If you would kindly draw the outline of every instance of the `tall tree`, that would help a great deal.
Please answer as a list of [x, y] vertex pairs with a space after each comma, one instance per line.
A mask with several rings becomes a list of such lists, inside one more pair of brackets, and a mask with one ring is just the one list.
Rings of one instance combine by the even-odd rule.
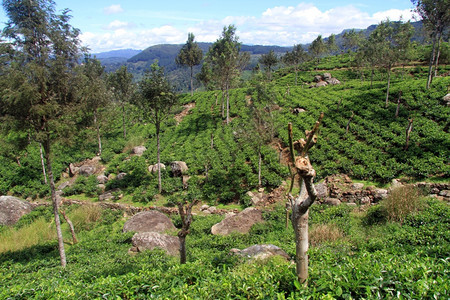
[[332, 54], [338, 50], [338, 47], [336, 43], [336, 36], [333, 34], [331, 34], [328, 38], [326, 44], [327, 52], [330, 54]]
[[290, 65], [294, 67], [295, 75], [295, 85], [297, 85], [298, 81], [298, 73], [300, 65], [305, 62], [308, 58], [308, 56], [301, 45], [297, 44], [298, 45], [294, 45], [293, 50], [290, 52], [285, 52], [287, 53], [283, 56], [283, 60], [285, 64]]
[[32, 137], [42, 144], [46, 162], [57, 234], [61, 266], [66, 267], [66, 259], [59, 215], [59, 202], [57, 198], [52, 167], [52, 146], [56, 139], [62, 135], [66, 136], [73, 123], [72, 116], [77, 114], [79, 101], [77, 94], [78, 73], [76, 69], [80, 50], [78, 36], [80, 32], [69, 24], [70, 17], [66, 9], [60, 14], [55, 14], [55, 2], [48, 0], [31, 1], [3, 0], [3, 6], [9, 19], [3, 31], [3, 36], [11, 44], [14, 51], [11, 56], [2, 80], [6, 88], [1, 91], [0, 114], [4, 120], [12, 120], [17, 127], [35, 131]]
[[122, 66], [122, 67], [118, 69], [115, 73], [111, 73], [108, 78], [108, 82], [110, 87], [111, 88], [115, 98], [120, 104], [122, 109], [122, 116], [123, 136], [126, 140], [126, 112], [125, 107], [128, 102], [130, 102], [130, 98], [133, 93], [134, 89], [133, 80], [133, 74], [129, 73], [126, 66]]
[[435, 75], [433, 71], [433, 64], [436, 70], [439, 62], [440, 48], [440, 42], [443, 34], [450, 24], [450, 0], [410, 0], [416, 7], [415, 11], [419, 14], [422, 19], [425, 26], [430, 33], [432, 38], [432, 54], [430, 58], [427, 83], [426, 88], [429, 88]]
[[318, 36], [310, 45], [308, 49], [308, 51], [312, 57], [316, 59], [316, 71], [318, 67], [319, 62], [320, 64], [320, 59], [322, 55], [326, 52], [326, 45], [323, 40], [321, 35], [318, 35]]
[[158, 184], [159, 194], [162, 191], [161, 176], [160, 145], [160, 133], [162, 122], [168, 117], [171, 110], [177, 102], [177, 98], [172, 89], [164, 74], [164, 70], [155, 63], [151, 65], [151, 70], [147, 72], [142, 80], [138, 83], [138, 94], [134, 102], [134, 103], [142, 113], [145, 120], [155, 124], [157, 143], [157, 154], [158, 176]]
[[346, 31], [343, 35], [343, 46], [345, 50], [346, 51], [350, 52], [351, 51], [356, 51], [359, 47], [361, 43], [364, 38], [362, 34], [362, 31], [355, 31], [355, 29], [350, 29], [352, 30]]
[[188, 33], [188, 39], [185, 45], [184, 44], [176, 58], [176, 64], [182, 66], [188, 66], [190, 69], [190, 83], [191, 97], [193, 94], [193, 67], [200, 64], [203, 57], [203, 53], [196, 42], [193, 41], [195, 37], [193, 33]]
[[98, 148], [98, 155], [102, 155], [102, 145], [100, 131], [100, 118], [99, 113], [106, 105], [108, 101], [108, 95], [104, 78], [104, 69], [99, 60], [86, 56], [84, 61], [83, 68], [84, 82], [82, 86], [81, 96], [85, 106], [85, 110], [88, 114], [92, 114], [95, 129], [96, 129]]
[[258, 61], [261, 64], [265, 66], [266, 73], [269, 81], [271, 81], [272, 70], [273, 66], [274, 68], [278, 62], [278, 58], [274, 51], [275, 50], [271, 50], [266, 54], [262, 54]]
[[236, 27], [233, 25], [229, 25], [228, 27], [224, 27], [221, 36], [210, 48], [207, 55], [207, 59], [211, 67], [213, 74], [219, 78], [221, 88], [226, 99], [226, 121], [228, 125], [230, 121], [229, 112], [229, 90], [232, 86], [234, 80], [239, 76], [240, 72], [248, 57], [248, 53], [244, 58], [240, 53], [241, 44], [240, 44], [236, 35]]

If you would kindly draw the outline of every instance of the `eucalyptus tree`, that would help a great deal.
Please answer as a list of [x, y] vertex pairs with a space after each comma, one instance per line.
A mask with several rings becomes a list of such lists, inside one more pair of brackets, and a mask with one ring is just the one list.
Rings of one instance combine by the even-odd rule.
[[133, 76], [131, 73], [129, 73], [126, 66], [122, 66], [115, 72], [110, 74], [107, 80], [109, 86], [113, 93], [114, 97], [120, 104], [122, 111], [122, 118], [123, 136], [126, 140], [126, 110], [125, 108], [127, 103], [131, 101], [130, 99], [134, 91]]
[[236, 35], [236, 27], [233, 25], [229, 25], [228, 27], [224, 26], [221, 36], [209, 49], [207, 56], [207, 61], [211, 67], [212, 73], [219, 79], [216, 81], [220, 82], [220, 87], [226, 99], [226, 122], [228, 125], [230, 121], [229, 112], [229, 90], [232, 86], [234, 80], [239, 76], [242, 69], [246, 62], [248, 55], [244, 55], [240, 53], [241, 44]]
[[327, 47], [323, 40], [321, 35], [318, 35], [318, 36], [310, 45], [308, 49], [309, 54], [315, 59], [316, 59], [316, 71], [318, 67], [319, 62], [320, 64], [320, 59], [322, 55], [326, 52]]
[[98, 155], [102, 155], [102, 145], [100, 131], [99, 111], [107, 105], [109, 99], [109, 95], [106, 86], [104, 69], [99, 60], [86, 56], [84, 61], [83, 68], [84, 81], [82, 87], [80, 95], [83, 100], [85, 113], [92, 114], [95, 129], [96, 129], [98, 148]]
[[269, 82], [271, 79], [272, 72], [272, 68], [275, 67], [279, 60], [277, 56], [274, 51], [275, 50], [271, 50], [266, 54], [262, 54], [258, 61], [261, 65], [264, 65]]
[[133, 102], [141, 112], [145, 120], [150, 122], [155, 125], [157, 144], [157, 155], [158, 177], [158, 189], [160, 194], [162, 190], [161, 177], [160, 144], [160, 134], [162, 122], [168, 117], [172, 109], [177, 102], [177, 98], [164, 74], [164, 70], [155, 63], [151, 65], [151, 70], [146, 72], [142, 80], [138, 84], [137, 94]]
[[188, 33], [188, 41], [184, 44], [175, 60], [177, 65], [184, 66], [188, 66], [190, 69], [190, 83], [191, 97], [193, 94], [193, 67], [200, 64], [202, 60], [203, 56], [203, 52], [202, 51], [196, 42], [194, 42], [195, 37], [193, 33]]
[[80, 103], [78, 95], [79, 74], [77, 68], [80, 50], [79, 31], [69, 24], [70, 17], [68, 9], [59, 14], [55, 13], [55, 2], [48, 0], [31, 1], [3, 0], [3, 7], [9, 20], [3, 30], [3, 37], [11, 46], [12, 51], [2, 75], [2, 82], [3, 88], [1, 92], [0, 115], [5, 123], [9, 121], [14, 125], [23, 130], [34, 130], [33, 138], [42, 144], [47, 167], [47, 173], [49, 180], [61, 265], [66, 267], [66, 259], [59, 215], [59, 203], [57, 198], [52, 167], [52, 146], [59, 137], [68, 135], [74, 124], [73, 116], [77, 115]]
[[330, 55], [332, 54], [338, 50], [338, 47], [336, 43], [336, 36], [333, 34], [331, 34], [328, 38], [326, 44], [326, 53], [327, 51]]
[[290, 52], [286, 52], [282, 59], [285, 64], [289, 65], [294, 67], [295, 75], [295, 85], [297, 85], [298, 81], [298, 73], [300, 65], [307, 61], [308, 57], [308, 55], [301, 45], [297, 44], [298, 45], [294, 45], [293, 50]]
[[362, 31], [358, 31], [358, 33], [355, 29], [351, 29], [351, 30], [344, 32], [343, 37], [342, 35], [343, 41], [343, 46], [345, 50], [346, 51], [350, 52], [354, 52], [358, 50], [358, 49], [361, 45], [361, 43], [364, 39], [363, 34], [362, 36]]
[[[439, 61], [440, 51], [440, 44], [443, 33], [447, 30], [450, 24], [450, 0], [410, 0], [416, 7], [415, 11], [419, 14], [427, 30], [429, 31], [432, 38], [432, 53], [430, 57], [427, 85], [426, 86], [428, 90], [432, 82], [433, 76], [436, 76]], [[433, 64], [435, 69], [433, 73]]]

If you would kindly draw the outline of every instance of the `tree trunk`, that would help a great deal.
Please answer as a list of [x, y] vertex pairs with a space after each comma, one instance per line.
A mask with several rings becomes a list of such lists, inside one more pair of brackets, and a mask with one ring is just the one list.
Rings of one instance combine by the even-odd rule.
[[308, 277], [308, 256], [307, 252], [309, 247], [308, 234], [308, 212], [305, 213], [297, 218], [296, 223], [294, 227], [296, 242], [296, 269], [298, 281], [306, 286]]
[[158, 123], [156, 123], [156, 128], [157, 146], [157, 155], [158, 173], [158, 190], [161, 195], [162, 190], [161, 173], [160, 154], [160, 135], [159, 137], [160, 131], [160, 124]]
[[190, 84], [191, 92], [191, 96], [193, 96], [193, 66], [190, 66]]
[[438, 67], [440, 55], [440, 51], [441, 37], [439, 33], [438, 35], [438, 39], [437, 37], [438, 42], [437, 47], [437, 52], [435, 60], [434, 75], [435, 78], [438, 74]]
[[122, 104], [122, 115], [123, 131], [123, 136], [125, 140], [126, 138], [126, 128], [125, 113], [125, 106], [126, 105]]
[[55, 185], [52, 171], [50, 155], [50, 141], [48, 136], [44, 144], [45, 159], [47, 163], [47, 167], [48, 175], [51, 191], [51, 196], [53, 208], [54, 218], [56, 227], [58, 243], [58, 250], [59, 250], [61, 266], [65, 268], [67, 264], [66, 259], [63, 239], [59, 214], [59, 203], [57, 198]]
[[97, 118], [97, 110], [94, 110], [94, 122], [96, 129], [97, 133], [98, 149], [98, 155], [100, 156], [102, 153], [102, 146], [100, 133], [99, 124]]
[[391, 71], [391, 67], [389, 66], [388, 71], [388, 75], [387, 88], [386, 97], [385, 106], [387, 109], [389, 102], [389, 95], [390, 87]]
[[221, 104], [221, 108], [222, 120], [225, 116], [225, 102], [224, 98], [225, 96], [225, 92], [223, 88], [222, 91], [222, 95]]
[[48, 184], [46, 171], [45, 167], [44, 156], [43, 157], [42, 143], [39, 143], [40, 149], [40, 155], [42, 168], [44, 180], [45, 185], [46, 184]]
[[185, 264], [186, 262], [186, 249], [185, 242], [186, 236], [179, 235], [180, 249], [180, 264]]
[[408, 125], [406, 129], [406, 138], [404, 150], [406, 151], [409, 148], [410, 136], [412, 129], [413, 122], [413, 118], [409, 119], [408, 120]]
[[395, 118], [397, 118], [398, 117], [400, 104], [401, 103], [402, 91], [399, 91], [399, 95], [398, 99], [397, 106], [395, 114]]
[[73, 244], [79, 243], [78, 242], [75, 232], [73, 224], [69, 218], [67, 216], [64, 210], [61, 210], [61, 215], [62, 213], [63, 217], [69, 226], [70, 231], [72, 236], [73, 242]]
[[260, 188], [262, 183], [261, 180], [261, 167], [262, 161], [261, 150], [259, 147], [258, 152], [258, 185]]
[[230, 106], [229, 99], [229, 89], [228, 84], [227, 82], [226, 89], [226, 124], [228, 125], [230, 121], [230, 117], [229, 110]]
[[428, 74], [428, 78], [427, 82], [426, 89], [429, 89], [431, 85], [432, 81], [433, 73], [433, 64], [435, 60], [436, 50], [436, 39], [437, 37], [435, 33], [433, 36], [432, 53], [432, 54], [430, 57], [429, 67]]

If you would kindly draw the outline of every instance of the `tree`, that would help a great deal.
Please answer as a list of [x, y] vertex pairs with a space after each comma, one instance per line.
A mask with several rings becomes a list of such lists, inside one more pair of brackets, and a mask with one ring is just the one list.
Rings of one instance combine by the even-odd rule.
[[163, 68], [160, 68], [157, 63], [151, 65], [151, 70], [146, 72], [143, 79], [138, 83], [138, 94], [134, 102], [134, 103], [142, 113], [145, 120], [155, 124], [157, 143], [157, 154], [158, 176], [158, 188], [160, 194], [162, 190], [161, 177], [160, 145], [160, 131], [162, 122], [168, 117], [171, 110], [177, 102], [177, 98], [172, 89], [172, 88], [165, 77]]
[[229, 25], [228, 27], [224, 27], [221, 36], [210, 48], [207, 55], [207, 60], [211, 67], [212, 73], [214, 76], [218, 77], [218, 82], [220, 82], [220, 87], [223, 92], [223, 95], [226, 99], [226, 121], [228, 125], [230, 121], [229, 114], [229, 92], [228, 92], [232, 85], [234, 80], [238, 77], [248, 57], [248, 54], [243, 56], [240, 53], [240, 49], [241, 45], [238, 41], [238, 37], [236, 35], [236, 27], [233, 25]]
[[351, 29], [351, 30], [345, 32], [342, 37], [343, 39], [343, 46], [345, 50], [346, 51], [350, 52], [351, 51], [356, 52], [359, 47], [361, 43], [364, 38], [362, 34], [362, 31], [355, 31], [355, 29]]
[[422, 19], [425, 26], [430, 33], [432, 40], [432, 54], [430, 58], [427, 83], [426, 88], [428, 89], [432, 83], [433, 75], [436, 76], [436, 73], [433, 74], [433, 64], [436, 72], [439, 63], [440, 47], [440, 42], [443, 34], [450, 24], [450, 1], [446, 0], [410, 0], [416, 7], [415, 11], [419, 14]]
[[106, 88], [106, 84], [103, 77], [104, 75], [104, 69], [99, 60], [90, 58], [89, 56], [86, 56], [84, 62], [83, 68], [84, 82], [82, 86], [81, 96], [85, 105], [85, 109], [88, 113], [92, 113], [94, 125], [97, 133], [98, 153], [99, 157], [102, 153], [102, 146], [99, 121], [99, 110], [105, 107], [108, 101], [108, 94]]
[[110, 87], [111, 88], [116, 99], [120, 103], [122, 110], [122, 116], [123, 136], [126, 140], [126, 114], [125, 107], [126, 103], [130, 102], [130, 98], [133, 93], [134, 88], [133, 81], [133, 75], [127, 71], [127, 67], [125, 66], [120, 67], [115, 73], [111, 73], [108, 78], [108, 82]]
[[[289, 199], [292, 211], [291, 221], [295, 232], [296, 254], [296, 270], [298, 279], [300, 283], [307, 284], [308, 272], [308, 257], [307, 252], [309, 247], [308, 243], [308, 211], [310, 206], [314, 203], [317, 198], [317, 192], [314, 186], [313, 181], [316, 173], [309, 160], [308, 155], [308, 151], [316, 142], [317, 138], [316, 134], [323, 116], [323, 112], [319, 118], [314, 127], [311, 131], [306, 131], [306, 139], [301, 139], [293, 143], [292, 124], [289, 123], [288, 128], [290, 155], [290, 166], [292, 177], [292, 183], [297, 176], [300, 189], [298, 196], [294, 198], [291, 194], [293, 185], [292, 184], [289, 193]], [[294, 151], [298, 151], [300, 156], [296, 156]]]
[[191, 97], [193, 94], [193, 67], [200, 64], [203, 57], [203, 53], [196, 42], [194, 42], [194, 38], [195, 38], [193, 33], [188, 33], [188, 39], [186, 43], [182, 48], [176, 58], [176, 64], [182, 66], [188, 66], [190, 69], [190, 83]]
[[331, 54], [339, 49], [336, 43], [336, 36], [333, 34], [332, 34], [328, 37], [326, 45], [327, 51], [330, 55]]
[[52, 146], [58, 137], [67, 135], [75, 122], [71, 117], [78, 114], [79, 100], [77, 93], [77, 84], [79, 80], [77, 66], [80, 49], [78, 36], [80, 32], [69, 24], [70, 17], [66, 9], [60, 14], [55, 14], [55, 3], [49, 0], [31, 1], [3, 0], [3, 6], [9, 19], [3, 31], [3, 35], [7, 41], [11, 43], [12, 52], [2, 78], [2, 84], [5, 88], [1, 90], [0, 115], [4, 121], [8, 122], [23, 130], [34, 130], [35, 134], [31, 135], [35, 140], [42, 144], [47, 167], [54, 216], [56, 227], [61, 265], [66, 267], [66, 259], [59, 215], [59, 202], [57, 198], [52, 167]]
[[283, 60], [285, 64], [290, 65], [294, 67], [295, 75], [295, 85], [297, 85], [298, 80], [298, 76], [299, 66], [307, 60], [308, 56], [301, 45], [297, 44], [298, 45], [294, 45], [293, 50], [290, 52], [285, 52], [287, 53], [283, 56]]
[[275, 53], [274, 50], [270, 50], [267, 54], [262, 54], [258, 61], [261, 64], [265, 66], [266, 72], [268, 76], [267, 75], [269, 82], [271, 79], [272, 69], [278, 62], [278, 58]]
[[326, 51], [326, 44], [324, 43], [321, 35], [319, 35], [310, 45], [308, 49], [308, 51], [312, 57], [316, 59], [317, 61], [315, 70], [316, 69], [317, 71], [318, 65], [320, 62], [320, 58]]

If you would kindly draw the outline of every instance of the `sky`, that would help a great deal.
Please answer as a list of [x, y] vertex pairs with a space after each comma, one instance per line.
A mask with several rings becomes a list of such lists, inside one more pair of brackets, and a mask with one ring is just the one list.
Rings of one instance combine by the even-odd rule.
[[[392, 21], [413, 19], [411, 0], [323, 0], [319, 1], [269, 0], [248, 1], [244, 0], [187, 0], [183, 1], [161, 0], [115, 0], [111, 1], [101, 0], [55, 0], [57, 11], [67, 8], [71, 10], [71, 25], [81, 30], [80, 40], [94, 53], [123, 49], [134, 49], [141, 50], [157, 44], [185, 44], [189, 32], [194, 33], [196, 42], [213, 42], [219, 38], [224, 26], [231, 24], [236, 25], [238, 40], [244, 44], [291, 46], [295, 44], [309, 43], [320, 34], [324, 37], [334, 34], [340, 34], [342, 30], [354, 28], [363, 29], [388, 18]], [[7, 20], [5, 12], [0, 10], [0, 21], [2, 28]]]

